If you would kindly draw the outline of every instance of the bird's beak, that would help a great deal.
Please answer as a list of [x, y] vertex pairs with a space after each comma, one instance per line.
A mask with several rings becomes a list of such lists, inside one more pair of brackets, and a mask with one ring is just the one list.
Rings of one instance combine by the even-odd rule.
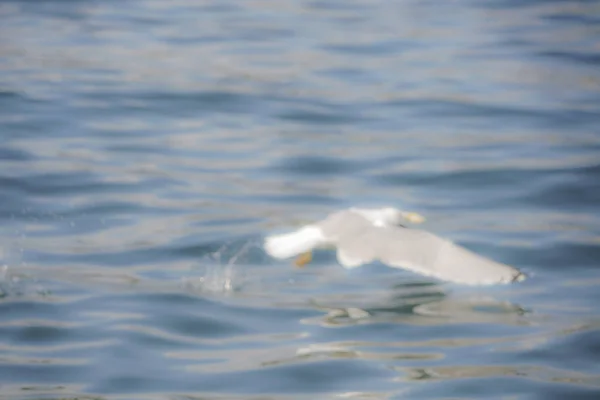
[[415, 212], [405, 212], [401, 215], [409, 222], [415, 224], [419, 224], [425, 221], [425, 217]]
[[296, 259], [294, 263], [295, 267], [302, 268], [306, 265], [312, 261], [312, 253], [313, 252], [309, 251], [299, 255]]

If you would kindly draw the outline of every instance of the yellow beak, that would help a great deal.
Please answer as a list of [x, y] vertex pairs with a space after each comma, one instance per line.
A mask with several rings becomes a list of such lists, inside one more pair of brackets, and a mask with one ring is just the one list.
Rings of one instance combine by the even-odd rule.
[[417, 224], [421, 223], [425, 221], [425, 218], [421, 215], [415, 212], [407, 212], [403, 214], [404, 218], [410, 222], [410, 223]]

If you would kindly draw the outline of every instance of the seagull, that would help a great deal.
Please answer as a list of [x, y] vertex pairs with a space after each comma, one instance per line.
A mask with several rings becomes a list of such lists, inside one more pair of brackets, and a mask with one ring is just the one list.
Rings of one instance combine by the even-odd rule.
[[455, 283], [470, 285], [485, 285], [500, 284], [523, 281], [526, 276], [515, 268], [491, 260], [476, 254], [457, 244], [426, 231], [405, 227], [402, 223], [420, 223], [425, 219], [417, 213], [402, 211], [392, 207], [377, 209], [350, 208], [330, 214], [324, 220], [304, 226], [290, 233], [267, 236], [264, 242], [264, 250], [272, 257], [278, 259], [287, 259], [297, 256], [296, 265], [303, 266], [312, 260], [312, 250], [319, 248], [335, 248], [338, 262], [346, 268], [354, 268], [377, 261], [392, 267], [405, 269], [424, 275]]

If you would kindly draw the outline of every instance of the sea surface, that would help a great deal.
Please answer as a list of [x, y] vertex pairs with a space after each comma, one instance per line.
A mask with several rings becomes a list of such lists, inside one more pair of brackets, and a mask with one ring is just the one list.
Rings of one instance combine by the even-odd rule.
[[[357, 0], [224, 0], [44, 1], [0, 0], [0, 399], [235, 399], [600, 399], [600, 1], [485, 0], [421, 1]], [[389, 206], [420, 213], [428, 220], [421, 226], [483, 255], [521, 269], [529, 278], [518, 284], [487, 287], [460, 286], [377, 264], [349, 271], [338, 265], [332, 252], [320, 251], [304, 269], [269, 257], [260, 246], [265, 235], [292, 229], [347, 206]]]

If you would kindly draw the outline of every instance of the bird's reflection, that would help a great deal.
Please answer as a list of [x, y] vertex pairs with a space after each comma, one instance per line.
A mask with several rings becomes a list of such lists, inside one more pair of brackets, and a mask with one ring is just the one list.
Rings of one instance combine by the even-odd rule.
[[304, 323], [326, 326], [339, 326], [374, 323], [399, 323], [415, 325], [438, 325], [464, 323], [487, 323], [513, 325], [527, 324], [528, 310], [522, 305], [484, 295], [480, 293], [455, 294], [443, 284], [419, 281], [411, 281], [401, 284], [396, 284], [384, 291], [378, 290], [371, 293], [326, 295], [310, 299], [310, 306], [324, 312], [321, 316], [304, 319]]

